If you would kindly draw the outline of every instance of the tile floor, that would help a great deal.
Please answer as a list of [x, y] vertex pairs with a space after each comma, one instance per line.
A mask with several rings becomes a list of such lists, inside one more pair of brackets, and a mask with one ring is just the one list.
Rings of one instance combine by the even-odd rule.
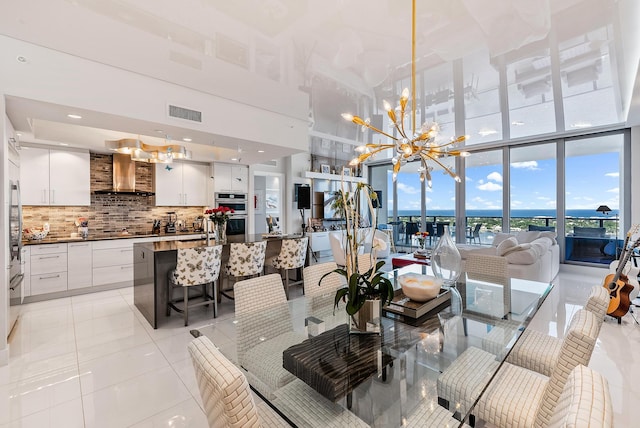
[[[180, 318], [174, 317], [170, 326], [154, 331], [133, 305], [133, 288], [109, 291], [24, 305], [19, 323], [11, 337], [9, 366], [0, 367], [0, 427], [207, 427], [186, 346], [191, 339], [189, 330], [216, 322], [204, 310], [193, 311], [192, 324], [185, 329]], [[640, 384], [635, 377], [635, 372], [640, 366], [640, 328], [628, 313], [621, 326], [609, 318], [604, 325], [590, 365], [608, 377], [615, 415], [615, 427], [638, 426], [633, 409], [640, 406]], [[552, 292], [534, 319], [531, 327], [555, 335], [561, 335], [572, 315], [584, 303], [590, 287], [600, 283], [604, 270], [574, 270], [563, 267]], [[228, 345], [234, 342], [233, 334], [214, 327], [219, 345]], [[233, 316], [233, 304], [228, 300], [220, 306], [220, 319]]]

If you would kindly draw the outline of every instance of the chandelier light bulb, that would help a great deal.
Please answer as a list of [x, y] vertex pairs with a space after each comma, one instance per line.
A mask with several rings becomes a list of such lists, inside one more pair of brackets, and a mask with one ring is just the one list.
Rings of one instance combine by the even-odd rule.
[[344, 113], [341, 115], [345, 120], [349, 121], [353, 121], [354, 116], [348, 113]]
[[385, 110], [386, 111], [388, 112], [392, 110], [392, 108], [390, 104], [387, 100], [383, 100], [383, 106]]

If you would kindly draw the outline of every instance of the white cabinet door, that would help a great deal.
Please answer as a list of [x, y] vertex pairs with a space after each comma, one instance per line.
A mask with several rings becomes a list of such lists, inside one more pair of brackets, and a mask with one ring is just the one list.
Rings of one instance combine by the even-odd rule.
[[155, 196], [156, 206], [178, 206], [183, 205], [182, 177], [183, 171], [183, 164], [179, 163], [173, 163], [168, 166], [172, 169], [167, 169], [165, 164], [156, 164], [155, 173]]
[[50, 205], [67, 206], [73, 206], [90, 205], [90, 156], [88, 152], [80, 152], [56, 150], [50, 150], [49, 173], [50, 190], [49, 199]]
[[231, 179], [231, 165], [225, 164], [216, 163], [214, 166], [214, 184], [215, 192], [228, 192], [232, 190]]
[[248, 193], [248, 167], [244, 166], [231, 165], [231, 190], [235, 192], [242, 193]]
[[83, 242], [79, 243], [68, 243], [68, 290], [72, 289], [83, 288], [92, 286], [92, 278], [93, 274], [92, 267], [92, 244], [89, 242]]
[[185, 163], [183, 166], [183, 201], [185, 206], [204, 206], [208, 205], [208, 175], [209, 169], [208, 165]]
[[20, 173], [21, 195], [23, 205], [49, 205], [49, 150], [29, 147], [23, 147], [20, 153], [20, 160], [21, 164]]

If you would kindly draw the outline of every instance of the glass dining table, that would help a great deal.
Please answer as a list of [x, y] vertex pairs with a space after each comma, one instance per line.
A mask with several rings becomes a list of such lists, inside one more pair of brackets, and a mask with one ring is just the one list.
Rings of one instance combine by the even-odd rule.
[[[349, 332], [343, 303], [334, 311], [334, 292], [326, 294], [308, 292], [303, 297], [240, 316], [234, 316], [199, 329], [202, 334], [209, 336], [227, 358], [242, 368], [255, 392], [293, 426], [344, 426], [358, 420], [358, 426], [390, 427], [411, 426], [461, 426], [468, 421], [469, 414], [459, 414], [454, 403], [448, 403], [438, 396], [438, 378], [467, 348], [476, 347], [494, 354], [497, 361], [501, 364], [552, 288], [553, 284], [513, 278], [499, 278], [486, 275], [462, 273], [455, 286], [447, 289], [447, 297], [437, 306], [417, 318], [415, 311], [404, 311], [401, 305], [382, 311], [380, 334], [357, 334]], [[397, 290], [401, 289], [398, 279], [406, 273], [433, 274], [428, 265], [411, 265], [387, 273]], [[475, 402], [493, 378], [495, 372], [485, 376], [487, 381], [477, 397], [467, 397]]]

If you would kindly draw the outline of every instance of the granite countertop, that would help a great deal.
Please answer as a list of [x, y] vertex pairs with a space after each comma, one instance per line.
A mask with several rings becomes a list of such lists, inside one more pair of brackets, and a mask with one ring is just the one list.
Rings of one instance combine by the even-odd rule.
[[200, 232], [189, 231], [187, 232], [165, 233], [157, 234], [148, 233], [123, 235], [122, 233], [102, 233], [90, 234], [87, 239], [66, 237], [54, 238], [47, 238], [40, 240], [23, 240], [23, 245], [38, 245], [45, 244], [68, 243], [87, 241], [96, 241], [120, 239], [145, 238], [159, 237], [161, 238], [165, 237], [197, 235], [204, 235]]
[[[181, 240], [153, 242], [141, 243], [135, 244], [143, 246], [155, 252], [173, 251], [180, 249], [202, 247], [207, 246], [206, 238], [199, 240], [179, 241]], [[278, 241], [289, 238], [298, 238], [303, 235], [297, 234], [285, 235], [269, 237], [265, 237], [261, 234], [253, 234], [255, 235], [250, 235], [245, 239], [243, 235], [233, 236], [228, 236], [228, 243], [239, 242], [243, 242], [247, 243], [251, 242], [272, 241]], [[214, 239], [211, 239], [209, 246], [215, 246], [216, 244]]]

